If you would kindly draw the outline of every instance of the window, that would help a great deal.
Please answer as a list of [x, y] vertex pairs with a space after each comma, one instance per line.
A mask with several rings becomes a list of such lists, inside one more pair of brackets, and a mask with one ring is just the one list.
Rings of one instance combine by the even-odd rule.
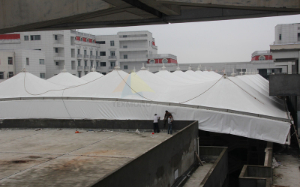
[[85, 75], [89, 74], [88, 73], [88, 71], [85, 71]]
[[78, 53], [76, 54], [80, 54], [80, 49], [77, 50]]
[[124, 65], [124, 69], [128, 69], [128, 65]]
[[44, 65], [44, 59], [39, 59], [39, 64]]
[[29, 58], [26, 58], [26, 65], [29, 65]]
[[55, 48], [55, 53], [58, 53], [58, 48]]
[[114, 41], [110, 41], [110, 46], [114, 46]]
[[32, 40], [41, 40], [41, 36], [39, 35], [31, 35], [30, 38]]
[[78, 71], [78, 76], [80, 79], [81, 75], [81, 71]]
[[81, 36], [80, 41], [83, 41], [83, 38]]
[[87, 61], [84, 61], [84, 65], [87, 66]]
[[45, 78], [45, 73], [40, 73], [40, 78], [46, 79]]
[[115, 51], [110, 51], [110, 56], [115, 56]]
[[81, 66], [81, 62], [82, 61], [78, 60], [78, 66]]
[[127, 48], [127, 46], [123, 46], [123, 48]]
[[110, 66], [113, 67], [115, 67], [115, 62], [110, 62]]
[[85, 49], [84, 51], [84, 55], [87, 55], [87, 51]]
[[105, 51], [101, 51], [100, 54], [100, 56], [106, 56], [106, 52]]
[[105, 44], [105, 41], [100, 41], [98, 42], [95, 43], [101, 44]]
[[91, 66], [89, 67], [93, 67], [93, 61], [90, 62]]
[[127, 35], [123, 35], [123, 38], [127, 38]]
[[300, 41], [300, 33], [298, 33], [298, 41]]
[[59, 62], [55, 62], [56, 66], [59, 66]]
[[90, 56], [94, 55], [93, 54], [93, 51], [90, 51]]
[[13, 65], [13, 57], [8, 57], [8, 63], [9, 65]]
[[106, 72], [102, 72], [103, 75], [106, 75]]
[[128, 55], [124, 55], [124, 59], [128, 59]]
[[96, 62], [96, 67], [99, 67], [99, 62]]
[[27, 35], [24, 36], [24, 41], [28, 41], [29, 40], [29, 36]]
[[283, 39], [282, 38], [282, 35], [280, 33], [279, 35], [279, 40]]
[[0, 72], [0, 79], [4, 79], [4, 72]]
[[75, 61], [72, 61], [71, 64], [71, 69], [74, 70], [75, 68]]
[[105, 67], [106, 66], [106, 62], [100, 62], [100, 66]]
[[10, 78], [14, 76], [14, 73], [13, 72], [9, 72], [8, 77], [9, 75], [9, 79]]
[[98, 51], [96, 51], [96, 56], [98, 56]]
[[260, 61], [265, 60], [265, 56], [264, 55], [260, 55], [262, 56], [259, 56], [259, 59]]
[[58, 35], [54, 35], [55, 40], [58, 40]]

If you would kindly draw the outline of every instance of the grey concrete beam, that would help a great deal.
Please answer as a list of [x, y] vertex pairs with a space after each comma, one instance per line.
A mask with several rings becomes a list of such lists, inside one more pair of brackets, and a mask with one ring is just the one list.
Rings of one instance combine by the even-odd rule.
[[284, 15], [300, 14], [300, 1], [286, 0], [256, 0], [252, 1], [236, 0], [170, 0], [50, 0], [0, 0], [0, 33], [41, 30], [75, 29], [84, 28], [111, 27], [145, 25], [169, 23], [175, 23], [199, 21], [208, 21], [232, 19], [260, 17]]
[[155, 0], [158, 2], [170, 4], [175, 4], [183, 6], [191, 6], [212, 7], [217, 7], [245, 9], [257, 9], [266, 10], [295, 11], [299, 11], [300, 7], [300, 1], [290, 0], [253, 0], [249, 1], [241, 0]]

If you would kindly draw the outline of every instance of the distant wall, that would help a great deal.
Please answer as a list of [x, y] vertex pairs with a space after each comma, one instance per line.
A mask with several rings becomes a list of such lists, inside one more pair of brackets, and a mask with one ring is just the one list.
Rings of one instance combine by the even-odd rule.
[[193, 122], [192, 124], [186, 127], [168, 139], [132, 161], [118, 170], [103, 178], [93, 185], [95, 187], [99, 186], [104, 187], [119, 187], [123, 186], [138, 187], [149, 187], [153, 186], [170, 187], [175, 182], [176, 176], [181, 176], [191, 165], [195, 163], [195, 156], [194, 152], [197, 150], [198, 124], [197, 122]]
[[[147, 120], [77, 120], [57, 119], [10, 119], [6, 120], [0, 121], [0, 128], [92, 128], [121, 129], [153, 129], [153, 121]], [[178, 130], [183, 128], [187, 126], [194, 121], [182, 121], [176, 120], [173, 124], [173, 129]], [[163, 127], [163, 122], [164, 121], [160, 120], [159, 125], [161, 130]]]

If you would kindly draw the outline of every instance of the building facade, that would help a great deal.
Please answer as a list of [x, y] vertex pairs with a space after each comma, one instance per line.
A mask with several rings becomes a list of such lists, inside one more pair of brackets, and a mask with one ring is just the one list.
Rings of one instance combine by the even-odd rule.
[[15, 50], [0, 50], [0, 82], [1, 82], [9, 78], [22, 71], [25, 67], [26, 71], [28, 71], [37, 76], [41, 78], [45, 78], [46, 74], [45, 59], [45, 53], [41, 51], [35, 50], [28, 50], [19, 49]]
[[[45, 53], [45, 59], [44, 59], [46, 70], [45, 77], [49, 78], [61, 72], [64, 68], [73, 75], [80, 77], [90, 72], [94, 66], [98, 72], [105, 74], [113, 70], [113, 69], [118, 63], [121, 69], [128, 72], [135, 68], [140, 69], [143, 63], [146, 64], [152, 56], [157, 54], [157, 47], [151, 32], [147, 31], [117, 32], [117, 35], [93, 35], [72, 30], [66, 30], [62, 31], [43, 31], [25, 32], [1, 35], [0, 36], [0, 50], [10, 50], [21, 49], [41, 51]], [[177, 62], [176, 56], [172, 55], [168, 58], [172, 58], [172, 63]]]

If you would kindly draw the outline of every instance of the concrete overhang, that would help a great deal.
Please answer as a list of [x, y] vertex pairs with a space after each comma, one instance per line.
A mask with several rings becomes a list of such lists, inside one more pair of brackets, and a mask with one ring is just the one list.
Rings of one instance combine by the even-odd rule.
[[282, 51], [296, 51], [294, 50], [299, 51], [300, 49], [300, 43], [296, 43], [298, 44], [292, 44], [276, 45], [270, 45], [270, 48], [271, 52]]
[[300, 5], [299, 1], [289, 0], [255, 0], [251, 1], [233, 0], [220, 0], [216, 1], [206, 0], [198, 1], [200, 0], [53, 0], [49, 1], [43, 0], [1, 0], [0, 13], [0, 33], [42, 30], [56, 30], [71, 29], [128, 26], [160, 24], [201, 21], [208, 21], [232, 19], [261, 17], [300, 14]]

